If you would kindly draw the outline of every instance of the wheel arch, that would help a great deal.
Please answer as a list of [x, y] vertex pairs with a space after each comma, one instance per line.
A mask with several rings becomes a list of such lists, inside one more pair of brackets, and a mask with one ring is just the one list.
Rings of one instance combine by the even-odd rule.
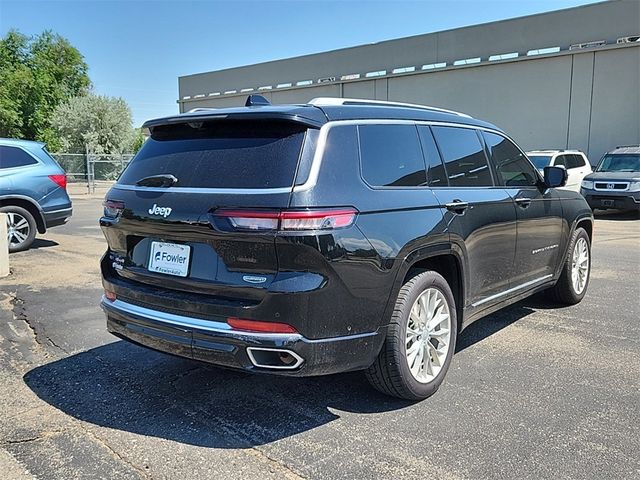
[[456, 304], [456, 312], [458, 331], [462, 328], [465, 300], [465, 289], [464, 264], [461, 252], [452, 245], [442, 244], [417, 249], [405, 256], [397, 273], [393, 291], [385, 311], [385, 319], [390, 317], [393, 310], [398, 293], [405, 282], [414, 275], [427, 270], [433, 270], [443, 276], [451, 288]]
[[46, 226], [43, 213], [39, 205], [29, 197], [15, 195], [17, 196], [0, 196], [0, 207], [11, 206], [17, 206], [23, 208], [33, 215], [36, 222], [37, 229], [40, 234], [46, 233]]

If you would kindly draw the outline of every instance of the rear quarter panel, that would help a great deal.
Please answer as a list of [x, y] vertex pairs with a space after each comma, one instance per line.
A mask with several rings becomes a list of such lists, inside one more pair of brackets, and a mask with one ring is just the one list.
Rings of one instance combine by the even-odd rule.
[[[355, 227], [344, 231], [337, 230], [331, 241], [346, 253], [342, 258], [330, 258], [328, 251], [323, 249], [320, 241], [317, 246], [308, 245], [319, 252], [329, 264], [335, 279], [343, 284], [344, 290], [351, 298], [341, 304], [353, 310], [353, 318], [358, 319], [356, 328], [366, 331], [388, 323], [388, 302], [396, 293], [396, 277], [403, 271], [402, 266], [411, 254], [432, 245], [448, 244], [449, 236], [443, 214], [431, 189], [422, 187], [414, 188], [371, 188], [361, 178], [356, 125], [340, 125], [331, 127], [328, 133], [316, 184], [307, 188], [297, 187], [292, 195], [291, 207], [328, 207], [353, 206], [359, 211]], [[296, 268], [303, 268], [302, 262]]]

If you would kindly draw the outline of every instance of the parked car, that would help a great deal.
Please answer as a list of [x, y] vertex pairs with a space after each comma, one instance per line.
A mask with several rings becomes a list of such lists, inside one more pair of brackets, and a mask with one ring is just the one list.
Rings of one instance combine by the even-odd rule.
[[0, 138], [0, 212], [7, 213], [9, 249], [10, 253], [28, 249], [34, 241], [37, 232], [44, 234], [48, 229], [65, 223], [72, 216], [72, 203], [66, 191], [66, 174], [47, 151], [43, 143], [31, 141]]
[[475, 320], [535, 293], [547, 289], [562, 304], [576, 304], [584, 297], [589, 279], [593, 214], [580, 193], [555, 189], [566, 182], [566, 169], [547, 165], [542, 177], [519, 147], [499, 128], [466, 115], [434, 108], [365, 100], [316, 99], [305, 105], [269, 105], [251, 96], [247, 107], [204, 110], [145, 122], [152, 135], [107, 194], [101, 226], [109, 246], [100, 264], [105, 292], [101, 304], [106, 313], [108, 330], [118, 337], [162, 351], [245, 371], [307, 376], [363, 369], [373, 386], [385, 393], [408, 399], [422, 399], [436, 392], [451, 363], [458, 333]]
[[541, 173], [546, 166], [559, 166], [563, 167], [567, 170], [568, 176], [567, 183], [563, 188], [579, 192], [582, 180], [587, 175], [592, 172], [592, 167], [587, 157], [583, 152], [576, 150], [538, 150], [526, 152], [528, 157]]
[[585, 177], [582, 182], [581, 192], [592, 209], [619, 209], [640, 212], [640, 145], [619, 146], [604, 155], [593, 173]]

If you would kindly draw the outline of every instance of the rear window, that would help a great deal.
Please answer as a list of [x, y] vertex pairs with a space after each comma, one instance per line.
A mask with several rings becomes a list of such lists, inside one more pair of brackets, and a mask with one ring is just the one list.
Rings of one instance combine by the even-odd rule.
[[146, 142], [119, 179], [120, 184], [132, 185], [148, 176], [170, 174], [177, 178], [176, 187], [249, 189], [292, 187], [305, 134], [305, 127], [296, 124], [272, 121], [266, 122], [223, 122], [217, 121], [155, 127], [150, 138]]

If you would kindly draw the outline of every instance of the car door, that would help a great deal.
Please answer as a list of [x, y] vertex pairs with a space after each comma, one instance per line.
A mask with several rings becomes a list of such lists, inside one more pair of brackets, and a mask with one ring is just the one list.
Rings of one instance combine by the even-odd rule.
[[580, 191], [581, 183], [585, 176], [592, 172], [592, 168], [590, 164], [584, 155], [575, 153], [570, 155], [571, 158], [570, 163], [571, 167], [569, 170], [569, 175], [573, 176], [572, 181], [572, 186], [571, 190], [578, 192]]
[[[508, 289], [513, 271], [513, 262], [516, 246], [516, 215], [513, 201], [504, 188], [495, 186], [493, 176], [478, 132], [472, 128], [441, 126], [419, 127], [429, 170], [429, 182], [442, 208], [446, 210], [444, 214], [452, 242], [458, 247], [465, 257], [465, 277], [466, 307], [475, 308], [492, 300]], [[444, 162], [443, 167], [438, 154], [438, 150]], [[440, 181], [434, 182], [437, 176], [443, 177]]]
[[567, 171], [567, 182], [565, 186], [560, 188], [567, 190], [579, 191], [581, 178], [580, 180], [578, 174], [575, 162], [572, 154], [560, 154], [555, 157], [553, 164], [555, 166], [560, 166], [564, 167]]
[[558, 192], [554, 189], [544, 188], [534, 167], [519, 148], [503, 135], [489, 132], [482, 132], [499, 183], [509, 193], [515, 205], [517, 220], [517, 243], [512, 284], [511, 288], [516, 290], [549, 280], [554, 273], [560, 253], [562, 230], [562, 208]]

